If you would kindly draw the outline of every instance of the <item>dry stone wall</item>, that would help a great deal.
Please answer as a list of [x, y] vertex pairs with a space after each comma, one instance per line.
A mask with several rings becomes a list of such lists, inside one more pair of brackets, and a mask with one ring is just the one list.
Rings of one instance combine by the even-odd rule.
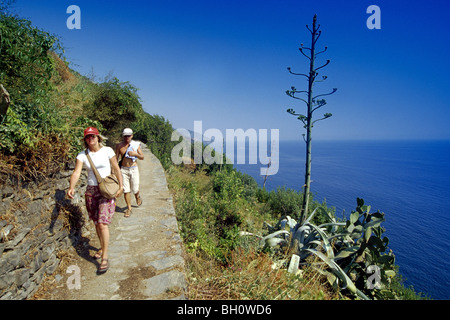
[[[20, 300], [30, 298], [34, 294], [45, 277], [54, 273], [59, 265], [63, 252], [72, 246], [76, 246], [81, 236], [81, 232], [84, 224], [82, 211], [84, 198], [77, 193], [79, 207], [64, 198], [69, 185], [70, 176], [73, 171], [73, 164], [65, 170], [60, 172], [56, 178], [44, 182], [38, 185], [29, 185], [24, 188], [17, 188], [7, 180], [4, 185], [0, 185], [0, 300]], [[84, 176], [76, 190], [82, 190], [86, 183], [86, 177]]]

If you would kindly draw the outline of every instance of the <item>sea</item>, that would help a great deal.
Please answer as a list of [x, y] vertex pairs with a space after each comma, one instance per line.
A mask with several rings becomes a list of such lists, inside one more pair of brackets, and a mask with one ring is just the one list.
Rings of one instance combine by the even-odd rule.
[[[413, 287], [416, 292], [421, 292], [433, 299], [450, 299], [450, 139], [440, 141], [312, 141], [312, 150], [311, 191], [318, 202], [326, 201], [327, 207], [336, 207], [336, 217], [348, 216], [357, 206], [356, 198], [362, 198], [373, 210], [384, 212], [386, 221], [381, 225], [386, 229], [384, 235], [389, 238], [389, 247], [393, 252], [405, 285]], [[267, 177], [265, 186], [268, 191], [283, 187], [300, 191], [304, 183], [305, 161], [305, 142], [299, 141], [279, 141], [279, 168], [276, 174]], [[234, 164], [236, 169], [253, 177], [261, 187], [265, 178], [259, 174], [263, 164], [249, 164], [248, 160], [243, 164]]]

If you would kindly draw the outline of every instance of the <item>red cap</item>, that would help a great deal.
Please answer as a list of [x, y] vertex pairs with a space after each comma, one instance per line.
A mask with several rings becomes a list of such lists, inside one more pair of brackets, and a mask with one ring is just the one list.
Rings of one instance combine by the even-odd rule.
[[84, 130], [84, 137], [86, 137], [86, 136], [91, 134], [98, 135], [99, 135], [99, 131], [94, 127], [88, 127], [88, 128]]

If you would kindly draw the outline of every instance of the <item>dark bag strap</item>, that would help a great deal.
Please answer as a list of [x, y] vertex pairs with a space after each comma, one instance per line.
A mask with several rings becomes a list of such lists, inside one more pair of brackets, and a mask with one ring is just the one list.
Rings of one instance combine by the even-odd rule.
[[93, 162], [89, 154], [88, 153], [88, 149], [86, 149], [85, 152], [86, 155], [90, 164], [92, 169], [93, 169], [95, 175], [98, 183], [99, 183], [103, 180], [102, 179], [94, 164], [93, 163]]

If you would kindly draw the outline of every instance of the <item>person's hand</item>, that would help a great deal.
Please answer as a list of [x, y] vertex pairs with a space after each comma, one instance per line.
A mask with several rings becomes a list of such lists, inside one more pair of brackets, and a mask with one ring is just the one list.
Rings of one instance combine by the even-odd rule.
[[114, 198], [117, 198], [121, 196], [119, 195], [121, 195], [123, 191], [123, 187], [120, 187], [118, 191], [115, 195]]
[[67, 195], [70, 199], [74, 199], [75, 190], [72, 188], [71, 188], [67, 191]]

